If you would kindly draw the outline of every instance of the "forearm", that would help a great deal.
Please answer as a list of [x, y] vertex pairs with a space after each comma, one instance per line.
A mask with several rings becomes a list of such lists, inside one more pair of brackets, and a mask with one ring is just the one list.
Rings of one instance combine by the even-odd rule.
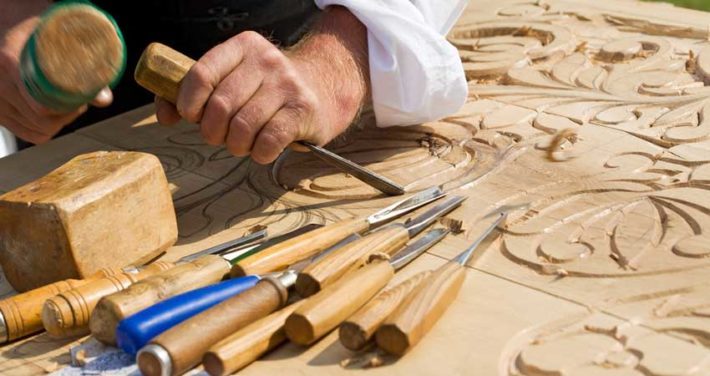
[[314, 24], [309, 33], [303, 40], [288, 52], [291, 57], [305, 66], [307, 72], [322, 83], [321, 89], [325, 91], [324, 97], [331, 99], [332, 109], [339, 124], [347, 126], [354, 120], [363, 105], [370, 101], [370, 86], [367, 35], [367, 28], [351, 13], [345, 7], [333, 6], [325, 9], [319, 20]]

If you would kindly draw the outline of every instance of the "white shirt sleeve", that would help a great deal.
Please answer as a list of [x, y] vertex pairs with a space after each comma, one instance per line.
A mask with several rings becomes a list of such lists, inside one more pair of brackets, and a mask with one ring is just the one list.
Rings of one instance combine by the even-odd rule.
[[444, 38], [467, 4], [468, 0], [314, 0], [319, 9], [331, 5], [340, 5], [349, 9], [367, 28], [371, 86], [374, 111], [378, 126], [410, 125], [439, 119], [458, 111], [466, 100], [468, 88], [463, 67], [456, 49]]

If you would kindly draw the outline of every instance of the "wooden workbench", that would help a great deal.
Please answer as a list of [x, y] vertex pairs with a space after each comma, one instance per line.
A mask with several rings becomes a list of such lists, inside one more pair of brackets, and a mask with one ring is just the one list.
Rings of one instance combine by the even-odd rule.
[[[404, 184], [413, 191], [439, 182], [470, 197], [452, 216], [464, 220], [466, 233], [446, 239], [404, 270], [397, 279], [440, 265], [451, 258], [487, 225], [486, 214], [500, 208], [528, 204], [511, 212], [505, 234], [470, 262], [466, 283], [457, 301], [419, 346], [400, 360], [385, 358], [385, 366], [365, 371], [372, 375], [710, 375], [710, 86], [710, 15], [665, 5], [624, 0], [473, 0], [449, 37], [459, 48], [470, 84], [470, 100], [459, 113], [442, 121], [415, 127], [380, 130], [368, 127], [334, 148], [338, 152]], [[287, 153], [272, 167], [263, 167], [230, 156], [224, 150], [203, 145], [195, 127], [186, 123], [170, 128], [156, 125], [150, 105], [0, 161], [0, 192], [39, 177], [77, 154], [98, 150], [130, 149], [154, 153], [162, 160], [170, 180], [179, 187], [174, 197], [182, 237], [166, 258], [174, 258], [239, 235], [255, 224], [267, 225], [275, 231], [367, 213], [389, 202], [351, 177], [340, 174], [305, 154]], [[360, 363], [345, 366], [343, 360], [356, 356], [341, 347], [333, 334], [308, 349], [286, 345], [241, 372], [246, 375], [347, 374]], [[58, 369], [69, 362], [68, 348], [87, 339], [60, 342], [41, 335], [1, 348], [0, 374], [34, 374]], [[5, 282], [2, 293], [12, 294]]]

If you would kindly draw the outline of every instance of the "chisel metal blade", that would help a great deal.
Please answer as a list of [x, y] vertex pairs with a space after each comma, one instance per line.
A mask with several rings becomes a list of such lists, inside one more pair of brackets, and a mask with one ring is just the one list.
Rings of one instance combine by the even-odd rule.
[[401, 195], [405, 193], [404, 188], [391, 180], [361, 166], [353, 162], [323, 148], [303, 141], [297, 143], [306, 147], [313, 152], [315, 156], [327, 163], [353, 176], [374, 188], [388, 195]]
[[375, 227], [380, 224], [389, 221], [390, 219], [398, 217], [406, 213], [414, 210], [431, 202], [443, 197], [445, 194], [439, 185], [420, 192], [406, 199], [397, 202], [369, 216], [367, 220], [371, 227]]
[[197, 259], [203, 256], [214, 254], [220, 255], [242, 247], [267, 237], [268, 233], [267, 229], [263, 229], [252, 233], [230, 241], [208, 248], [204, 250], [181, 258], [177, 262], [189, 262]]
[[465, 196], [454, 196], [428, 210], [424, 213], [409, 221], [405, 222], [405, 226], [409, 232], [410, 237], [414, 237], [438, 219], [449, 213], [461, 204], [466, 198]]
[[406, 265], [437, 243], [449, 233], [449, 229], [439, 228], [428, 231], [428, 232], [423, 236], [400, 251], [391, 259], [390, 263], [395, 270], [398, 270]]
[[452, 260], [462, 265], [466, 265], [474, 251], [485, 241], [493, 235], [497, 235], [497, 231], [495, 231], [498, 227], [505, 219], [507, 217], [507, 213], [504, 212], [499, 214], [495, 221], [484, 231], [482, 235], [473, 242], [469, 247], [456, 257]]

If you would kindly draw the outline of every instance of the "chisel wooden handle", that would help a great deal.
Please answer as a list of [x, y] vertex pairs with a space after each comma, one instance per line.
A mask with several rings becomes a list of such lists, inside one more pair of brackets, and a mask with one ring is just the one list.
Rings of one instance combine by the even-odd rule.
[[115, 331], [119, 321], [134, 313], [173, 295], [210, 284], [215, 283], [222, 279], [229, 272], [230, 264], [220, 256], [212, 255], [207, 255], [191, 262], [178, 265], [168, 270], [133, 284], [124, 290], [100, 299], [90, 318], [89, 325], [92, 334], [100, 341], [107, 344], [115, 345]]
[[244, 259], [235, 264], [232, 269], [232, 276], [244, 276], [250, 274], [264, 274], [282, 270], [299, 261], [315, 255], [321, 252], [349, 236], [355, 233], [361, 233], [369, 228], [368, 222], [362, 218], [352, 218], [328, 225], [277, 244]]
[[139, 84], [148, 90], [174, 104], [177, 102], [178, 95], [181, 82], [190, 69], [195, 64], [194, 60], [171, 48], [159, 43], [151, 43], [145, 50], [141, 56], [135, 70], [134, 77]]
[[41, 315], [43, 305], [46, 300], [62, 292], [75, 288], [99, 278], [120, 273], [122, 269], [114, 268], [105, 268], [85, 279], [70, 279], [57, 282], [29, 291], [22, 293], [0, 301], [0, 312], [3, 322], [0, 323], [0, 343], [8, 342], [43, 330]]
[[[288, 293], [278, 280], [268, 277], [258, 282], [254, 287], [205, 311], [185, 321], [155, 338], [149, 343], [162, 347], [169, 355], [171, 362], [170, 369], [172, 375], [180, 375], [198, 364], [210, 347], [240, 329], [266, 316], [284, 306], [288, 297]], [[159, 362], [148, 353], [140, 352], [138, 356], [138, 362], [141, 372], [147, 376], [155, 376], [163, 374], [164, 368], [156, 366]]]
[[247, 326], [212, 346], [203, 358], [203, 366], [208, 373], [213, 376], [230, 375], [250, 364], [269, 351], [287, 340], [283, 326], [287, 317], [302, 304], [303, 300], [292, 304], [278, 311]]
[[465, 279], [465, 268], [457, 262], [451, 261], [435, 271], [419, 285], [418, 289], [411, 293], [383, 324], [377, 331], [375, 335], [377, 344], [380, 348], [392, 354], [401, 356], [417, 344], [445, 312], [457, 295]]
[[52, 336], [59, 338], [84, 334], [88, 334], [88, 327], [90, 316], [100, 298], [123, 290], [132, 284], [138, 281], [154, 275], [171, 268], [175, 264], [163, 262], [156, 262], [133, 272], [127, 271], [114, 275], [97, 279], [60, 293], [45, 301], [42, 311], [42, 322], [45, 329]]
[[422, 281], [431, 275], [431, 271], [425, 271], [416, 274], [399, 284], [382, 292], [360, 309], [348, 319], [339, 326], [339, 338], [344, 347], [354, 351], [361, 350], [373, 337], [376, 331], [379, 327], [412, 291], [419, 286]]
[[292, 342], [302, 345], [308, 345], [316, 341], [340, 324], [380, 291], [390, 281], [394, 274], [394, 270], [388, 261], [377, 260], [360, 269], [352, 272], [309, 298], [306, 302], [287, 318], [285, 325], [285, 330], [288, 337]]
[[306, 267], [298, 276], [296, 284], [296, 289], [301, 296], [305, 297], [313, 295], [334, 282], [346, 273], [357, 269], [367, 263], [371, 255], [381, 253], [391, 255], [405, 245], [409, 238], [408, 230], [403, 226], [396, 223], [383, 228], [360, 239], [348, 244]]

